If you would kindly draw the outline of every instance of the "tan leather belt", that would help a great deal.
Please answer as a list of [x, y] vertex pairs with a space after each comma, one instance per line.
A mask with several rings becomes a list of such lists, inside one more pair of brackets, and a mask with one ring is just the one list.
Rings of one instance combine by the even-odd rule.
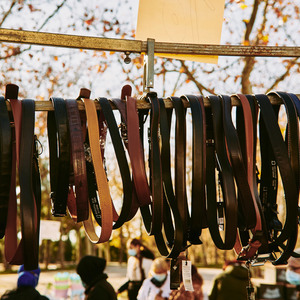
[[100, 136], [99, 129], [96, 107], [94, 101], [90, 99], [83, 99], [85, 105], [87, 120], [88, 133], [90, 144], [91, 154], [94, 167], [95, 174], [99, 198], [101, 213], [102, 228], [100, 236], [96, 234], [92, 216], [91, 211], [89, 213], [89, 219], [83, 222], [86, 232], [90, 240], [94, 243], [99, 243], [108, 241], [112, 232], [113, 220], [113, 208], [108, 184], [105, 171], [103, 166], [103, 162], [100, 148], [99, 137]]

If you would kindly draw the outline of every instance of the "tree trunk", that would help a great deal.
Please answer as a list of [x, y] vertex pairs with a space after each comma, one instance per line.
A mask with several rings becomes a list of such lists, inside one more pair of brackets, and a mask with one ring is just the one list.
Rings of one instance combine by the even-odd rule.
[[65, 248], [65, 243], [62, 239], [62, 234], [59, 242], [59, 257], [61, 268], [64, 268], [65, 264], [65, 260], [64, 256], [65, 250], [64, 252]]
[[120, 265], [123, 262], [124, 250], [125, 249], [124, 240], [122, 226], [119, 230], [120, 232], [119, 236], [120, 240], [120, 244], [119, 257], [118, 261]]

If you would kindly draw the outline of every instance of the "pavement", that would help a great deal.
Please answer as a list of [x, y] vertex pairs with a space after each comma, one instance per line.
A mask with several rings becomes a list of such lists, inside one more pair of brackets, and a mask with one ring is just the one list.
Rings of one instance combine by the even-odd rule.
[[[126, 282], [126, 264], [119, 265], [118, 263], [110, 263], [106, 268], [105, 272], [107, 273], [109, 277], [108, 280], [116, 290], [124, 283]], [[54, 270], [49, 271], [42, 271], [40, 276], [39, 283], [37, 288], [40, 293], [46, 295], [52, 299], [60, 299], [54, 297], [54, 290], [53, 286], [54, 282], [54, 276], [60, 271]], [[222, 271], [221, 269], [201, 268], [198, 269], [204, 280], [203, 289], [205, 293], [209, 294], [213, 282], [213, 278]], [[18, 276], [15, 272], [14, 274], [0, 274], [0, 296], [7, 290], [15, 288]], [[119, 295], [118, 299], [123, 300], [127, 299], [126, 292]], [[75, 273], [75, 270], [68, 270], [69, 274]], [[69, 290], [69, 294], [68, 298], [63, 299], [72, 299]], [[79, 298], [73, 298], [74, 300]]]

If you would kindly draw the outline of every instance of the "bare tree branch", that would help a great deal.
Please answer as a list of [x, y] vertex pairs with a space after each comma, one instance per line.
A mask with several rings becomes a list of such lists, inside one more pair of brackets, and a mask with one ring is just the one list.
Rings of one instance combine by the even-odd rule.
[[288, 65], [286, 69], [285, 73], [283, 73], [280, 77], [276, 78], [273, 84], [267, 89], [266, 93], [270, 92], [272, 90], [282, 81], [288, 76], [289, 76], [291, 68], [296, 64], [299, 58], [294, 58], [296, 59], [291, 60]]
[[253, 8], [251, 16], [249, 22], [246, 23], [246, 29], [244, 37], [244, 41], [249, 41], [250, 35], [253, 29], [254, 23], [256, 19], [258, 8], [261, 1], [262, 0], [255, 0], [253, 6]]
[[48, 16], [41, 26], [36, 30], [39, 31], [49, 22], [49, 21], [63, 6], [66, 2], [68, 0], [63, 0], [61, 4], [59, 5], [57, 5], [57, 7], [50, 16]]
[[0, 22], [0, 27], [2, 26], [6, 19], [9, 15], [11, 13], [12, 9], [17, 2], [17, 0], [13, 0], [10, 6], [10, 7], [4, 15], [1, 21]]
[[[246, 57], [244, 60], [245, 64], [242, 73], [241, 82], [242, 90], [241, 88], [242, 93], [247, 94], [252, 94], [252, 86], [250, 81], [250, 77], [252, 70], [253, 72], [255, 62], [255, 58], [253, 57]], [[253, 8], [250, 19], [248, 23], [246, 23], [246, 30], [244, 38], [244, 43], [250, 43], [249, 41], [250, 35], [253, 29], [254, 24], [257, 16], [258, 8], [261, 2], [261, 0], [255, 0], [254, 3]], [[268, 0], [265, 0], [264, 18], [259, 31], [261, 33], [265, 27], [267, 7], [268, 3]], [[258, 35], [255, 40], [255, 44], [258, 44], [259, 40], [259, 39]]]
[[184, 61], [182, 59], [181, 61], [181, 65], [183, 68], [184, 72], [189, 80], [193, 82], [197, 87], [201, 95], [203, 95], [203, 92], [204, 90], [210, 93], [211, 94], [215, 94], [214, 90], [206, 87], [201, 84], [189, 70]]

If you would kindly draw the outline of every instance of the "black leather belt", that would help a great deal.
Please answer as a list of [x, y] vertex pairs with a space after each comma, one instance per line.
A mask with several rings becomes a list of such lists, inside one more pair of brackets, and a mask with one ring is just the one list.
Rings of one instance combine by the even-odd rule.
[[130, 172], [127, 159], [125, 153], [124, 148], [117, 124], [112, 110], [110, 102], [105, 98], [98, 98], [99, 102], [107, 124], [111, 137], [121, 176], [123, 187], [123, 203], [118, 219], [114, 224], [113, 229], [119, 228], [122, 225], [132, 217], [135, 215], [131, 212], [132, 204], [132, 196], [133, 190]]
[[33, 270], [38, 268], [39, 231], [41, 202], [41, 191], [39, 173], [37, 158], [37, 149], [35, 143], [36, 142], [34, 134], [35, 116], [35, 104], [34, 100], [24, 99], [22, 102], [22, 128], [20, 146], [19, 179], [20, 187], [20, 201], [21, 223], [23, 246], [23, 250], [24, 266], [25, 270]]
[[[288, 154], [288, 151], [284, 141], [278, 124], [276, 115], [267, 95], [255, 95], [260, 109], [260, 125], [262, 128], [260, 135], [261, 142], [265, 143], [265, 147], [269, 153], [272, 151], [274, 156], [274, 162], [276, 162], [280, 172], [284, 188], [286, 205], [286, 216], [285, 223], [281, 232], [279, 233], [275, 231], [272, 242], [270, 245], [270, 249], [276, 251], [278, 247], [284, 248], [284, 250], [279, 258], [274, 261], [273, 264], [286, 264], [288, 259], [292, 253], [297, 239], [298, 221], [297, 211], [299, 194], [297, 188], [294, 173], [292, 169]], [[286, 245], [282, 246], [285, 241], [287, 241]], [[277, 173], [277, 169], [273, 171]]]
[[206, 170], [206, 139], [205, 116], [203, 98], [191, 95], [186, 95], [181, 98], [189, 101], [192, 115], [192, 130], [193, 134], [192, 151], [192, 176], [191, 199], [191, 209], [189, 229], [189, 235], [188, 239], [191, 244], [200, 244], [202, 243], [199, 238], [203, 227], [207, 227], [206, 212], [206, 198], [205, 194], [206, 176], [205, 172]]
[[50, 165], [50, 177], [52, 208], [52, 215], [58, 217], [66, 215], [66, 210], [69, 186], [70, 164], [70, 137], [67, 118], [67, 113], [65, 101], [61, 98], [52, 98], [49, 100], [53, 102], [54, 111], [48, 111], [47, 127], [48, 131]]
[[[238, 207], [233, 172], [227, 154], [223, 123], [222, 106], [220, 99], [216, 96], [209, 96], [208, 99], [212, 107], [206, 107], [207, 140], [206, 159], [207, 199], [207, 213], [208, 227], [212, 238], [216, 246], [220, 249], [232, 249], [236, 240], [238, 216], [237, 218]], [[216, 184], [220, 184], [222, 191], [223, 201], [217, 200]], [[218, 228], [225, 229], [224, 242]], [[219, 176], [218, 183], [216, 183], [215, 174], [215, 169], [217, 169]]]

